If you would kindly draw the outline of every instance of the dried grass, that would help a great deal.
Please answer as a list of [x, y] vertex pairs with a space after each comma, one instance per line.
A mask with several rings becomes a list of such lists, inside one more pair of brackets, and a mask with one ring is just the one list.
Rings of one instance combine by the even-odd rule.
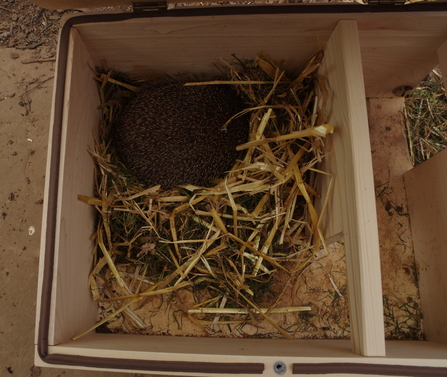
[[[321, 216], [312, 204], [318, 196], [316, 183], [321, 172], [317, 167], [324, 157], [324, 137], [333, 131], [333, 126], [323, 123], [325, 100], [324, 80], [316, 73], [323, 55], [319, 52], [310, 58], [306, 66], [295, 77], [289, 77], [281, 68], [282, 62], [275, 62], [264, 54], [251, 61], [220, 61], [218, 67], [229, 79], [224, 82], [207, 82], [200, 85], [234, 84], [250, 105], [245, 111], [251, 113], [249, 142], [237, 148], [247, 151], [244, 159], [237, 162], [225, 178], [217, 181], [212, 187], [182, 186], [170, 191], [164, 191], [158, 186], [148, 188], [136, 181], [116, 159], [109, 140], [110, 125], [121, 106], [113, 99], [118, 88], [127, 95], [140, 90], [139, 84], [116, 72], [98, 73], [103, 119], [92, 155], [98, 168], [95, 198], [79, 195], [79, 200], [95, 207], [99, 213], [96, 231], [91, 237], [95, 244], [94, 267], [88, 279], [94, 300], [109, 305], [103, 319], [87, 332], [119, 315], [123, 317], [123, 328], [141, 328], [145, 322], [131, 309], [140, 307], [156, 296], [169, 298], [176, 292], [186, 289], [193, 293], [196, 302], [185, 315], [203, 332], [208, 333], [218, 325], [238, 324], [264, 320], [286, 338], [292, 338], [271, 316], [276, 314], [307, 310], [311, 308], [281, 306], [284, 292], [308, 265], [317, 251], [326, 246], [319, 226]], [[276, 278], [279, 273], [288, 278]]]
[[406, 97], [404, 110], [406, 127], [410, 154], [413, 164], [418, 164], [428, 159], [438, 152], [444, 149], [447, 144], [447, 100], [439, 69], [435, 69]]

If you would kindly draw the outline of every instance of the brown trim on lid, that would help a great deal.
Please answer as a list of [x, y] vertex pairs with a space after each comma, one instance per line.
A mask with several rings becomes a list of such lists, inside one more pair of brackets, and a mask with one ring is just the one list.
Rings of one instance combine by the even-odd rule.
[[[171, 372], [194, 373], [242, 374], [263, 374], [264, 368], [264, 363], [234, 363], [200, 362], [170, 361], [158, 361], [117, 358], [108, 358], [80, 356], [56, 354], [51, 354], [46, 357], [44, 361], [53, 364], [90, 367], [105, 368], [121, 370], [144, 370], [156, 372]], [[208, 358], [212, 358], [212, 355], [204, 355], [204, 359]]]
[[[215, 15], [232, 14], [260, 14], [265, 13], [269, 14], [280, 13], [336, 13], [399, 12], [441, 11], [446, 9], [446, 0], [441, 1], [418, 2], [401, 5], [385, 5], [381, 4], [375, 5], [371, 5], [354, 3], [327, 3], [311, 4], [307, 3], [303, 4], [261, 5], [241, 5], [217, 7], [203, 7], [175, 8], [167, 12], [179, 11], [186, 12], [195, 11], [195, 16], [200, 15], [197, 11], [200, 12], [204, 10], [209, 11]], [[76, 1], [65, 1], [67, 8], [62, 3], [62, 8], [67, 9], [89, 8], [87, 4], [75, 5]], [[145, 13], [147, 17], [157, 16], [153, 13], [165, 13], [161, 11], [153, 12], [141, 12], [121, 13], [124, 14], [132, 14], [141, 17], [141, 13]], [[32, 0], [39, 5], [38, 2], [50, 3], [50, 9], [60, 9], [61, 5], [53, 6], [58, 1], [41, 0], [42, 1]], [[176, 1], [168, 0], [168, 4], [174, 5], [182, 2]], [[133, 3], [129, 0], [128, 4], [121, 4], [125, 6]], [[97, 7], [98, 5], [90, 4]]]
[[310, 3], [302, 4], [280, 5], [261, 5], [210, 7], [194, 7], [176, 8], [168, 10], [97, 14], [80, 14], [67, 20], [63, 27], [68, 25], [72, 26], [90, 22], [107, 22], [122, 21], [135, 18], [176, 17], [198, 17], [230, 15], [295, 14], [344, 14], [356, 13], [360, 14], [367, 13], [395, 13], [430, 12], [447, 11], [447, 0], [445, 1], [417, 2], [404, 5], [363, 5], [356, 3], [326, 3], [314, 4]]
[[66, 43], [59, 43], [58, 59], [56, 68], [57, 76], [53, 109], [54, 113], [53, 130], [52, 138], [49, 142], [52, 146], [51, 151], [50, 170], [52, 173], [49, 178], [49, 191], [47, 201], [47, 222], [45, 232], [45, 248], [39, 252], [44, 252], [44, 262], [41, 299], [37, 345], [38, 354], [43, 361], [48, 354], [48, 338], [51, 302], [51, 294], [53, 278], [55, 238], [58, 187], [61, 143], [61, 130], [63, 111], [64, 89], [68, 48], [68, 39], [69, 29], [64, 26], [62, 34], [65, 34], [65, 38], [60, 37], [60, 41], [64, 40]]
[[393, 376], [418, 377], [443, 377], [447, 376], [447, 368], [443, 367], [428, 367], [416, 366], [394, 365], [374, 364], [352, 363], [293, 363], [292, 372], [295, 375], [335, 374], [355, 374], [370, 375]]

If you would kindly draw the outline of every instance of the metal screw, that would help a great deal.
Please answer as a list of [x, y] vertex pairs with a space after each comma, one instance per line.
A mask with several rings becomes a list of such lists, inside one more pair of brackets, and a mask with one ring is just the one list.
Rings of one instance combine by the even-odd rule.
[[287, 368], [284, 362], [279, 361], [275, 363], [273, 368], [276, 374], [281, 375], [285, 373]]

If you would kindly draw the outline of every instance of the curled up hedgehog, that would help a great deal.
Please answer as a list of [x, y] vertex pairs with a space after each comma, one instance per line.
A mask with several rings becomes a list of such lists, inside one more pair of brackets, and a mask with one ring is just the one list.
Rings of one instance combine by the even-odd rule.
[[184, 75], [160, 80], [138, 93], [122, 110], [112, 129], [112, 141], [119, 159], [126, 168], [141, 181], [149, 185], [160, 185], [164, 189], [171, 189], [179, 185], [191, 184], [201, 186], [210, 186], [211, 180], [224, 177], [226, 172], [230, 170], [241, 155], [236, 149], [237, 145], [245, 143], [248, 139], [249, 131], [249, 119], [247, 115], [236, 117], [224, 128], [225, 123], [233, 116], [247, 107], [232, 85], [208, 85], [184, 86], [184, 82], [200, 81], [196, 78], [190, 79]]

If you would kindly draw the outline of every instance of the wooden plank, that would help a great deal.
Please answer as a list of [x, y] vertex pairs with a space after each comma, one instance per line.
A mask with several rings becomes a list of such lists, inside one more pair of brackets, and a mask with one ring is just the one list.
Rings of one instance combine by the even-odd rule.
[[237, 56], [250, 58], [263, 50], [276, 59], [285, 58], [291, 68], [305, 61], [313, 52], [325, 45], [338, 21], [344, 19], [357, 20], [358, 26], [366, 92], [368, 97], [393, 96], [392, 90], [400, 86], [416, 86], [437, 63], [436, 49], [445, 41], [447, 33], [447, 12], [349, 13], [306, 13], [236, 14], [220, 15], [212, 14], [206, 16], [207, 9], [200, 9], [203, 15], [198, 16], [188, 13], [188, 17], [181, 17], [182, 9], [174, 9], [164, 17], [136, 18], [126, 20], [125, 14], [111, 23], [105, 18], [98, 19], [92, 18], [92, 22], [76, 25], [89, 49], [96, 64], [106, 57], [108, 64], [131, 74], [161, 75], [167, 73], [177, 73], [179, 69], [198, 72], [211, 70], [215, 71], [210, 60], [215, 61], [221, 57], [230, 58], [234, 52]]
[[[272, 368], [273, 364], [279, 360], [284, 362], [289, 368], [294, 363], [350, 363], [388, 365], [396, 365], [440, 367], [447, 367], [447, 361], [445, 356], [447, 352], [447, 346], [435, 342], [396, 341], [387, 341], [387, 357], [363, 357], [350, 352], [350, 342], [345, 340], [298, 340], [286, 341], [279, 339], [262, 340], [256, 339], [237, 339], [153, 336], [145, 336], [118, 334], [113, 335], [93, 333], [81, 339], [50, 348], [50, 352], [65, 355], [75, 355], [100, 357], [116, 359], [157, 360], [169, 363], [171, 361], [203, 361], [237, 363], [243, 361], [250, 363], [261, 362], [265, 364], [265, 376]], [[180, 375], [191, 375], [185, 372]], [[337, 373], [334, 367], [333, 373]]]
[[[94, 209], [77, 200], [77, 194], [93, 196], [94, 164], [92, 157], [87, 149], [93, 146], [93, 128], [99, 124], [100, 113], [96, 108], [100, 102], [96, 83], [93, 79], [93, 74], [90, 68], [94, 65], [86, 48], [76, 30], [72, 30], [69, 43], [67, 74], [65, 85], [65, 93], [62, 129], [57, 218], [54, 273], [49, 341], [50, 345], [66, 341], [76, 334], [88, 328], [96, 319], [97, 309], [87, 285], [87, 280], [91, 267], [92, 243], [89, 239], [94, 229]], [[52, 171], [47, 174], [57, 174]]]
[[426, 337], [429, 340], [447, 344], [447, 300], [446, 296], [447, 288], [447, 231], [447, 174], [447, 150], [444, 150], [411, 170], [405, 174], [405, 179], [416, 260], [419, 267], [419, 285]]
[[365, 96], [357, 26], [356, 21], [340, 21], [328, 42], [321, 71], [327, 78], [330, 94], [330, 103], [328, 107], [329, 122], [335, 126], [333, 138], [333, 151], [327, 158], [330, 171], [334, 173], [341, 203], [337, 208], [341, 210], [341, 215], [332, 213], [335, 221], [342, 221], [346, 254], [352, 342], [354, 352], [367, 356], [385, 356], [381, 279], [378, 236], [372, 165]]
[[[48, 240], [46, 231], [49, 221], [48, 217], [50, 212], [50, 200], [48, 199], [50, 194], [51, 170], [52, 161], [51, 160], [51, 155], [55, 153], [53, 150], [53, 143], [52, 143], [55, 131], [54, 129], [55, 109], [54, 97], [56, 92], [56, 85], [53, 85], [52, 99], [53, 97], [50, 119], [50, 123], [48, 139], [47, 153], [47, 157], [45, 169], [45, 184], [43, 196], [43, 210], [42, 217], [40, 246], [38, 279], [37, 290], [36, 313], [35, 342], [36, 344], [39, 334], [40, 313], [42, 302], [42, 296], [47, 293], [42, 291], [44, 274], [45, 260], [46, 256], [44, 251]], [[56, 71], [54, 79], [54, 83], [56, 83], [60, 73]]]

